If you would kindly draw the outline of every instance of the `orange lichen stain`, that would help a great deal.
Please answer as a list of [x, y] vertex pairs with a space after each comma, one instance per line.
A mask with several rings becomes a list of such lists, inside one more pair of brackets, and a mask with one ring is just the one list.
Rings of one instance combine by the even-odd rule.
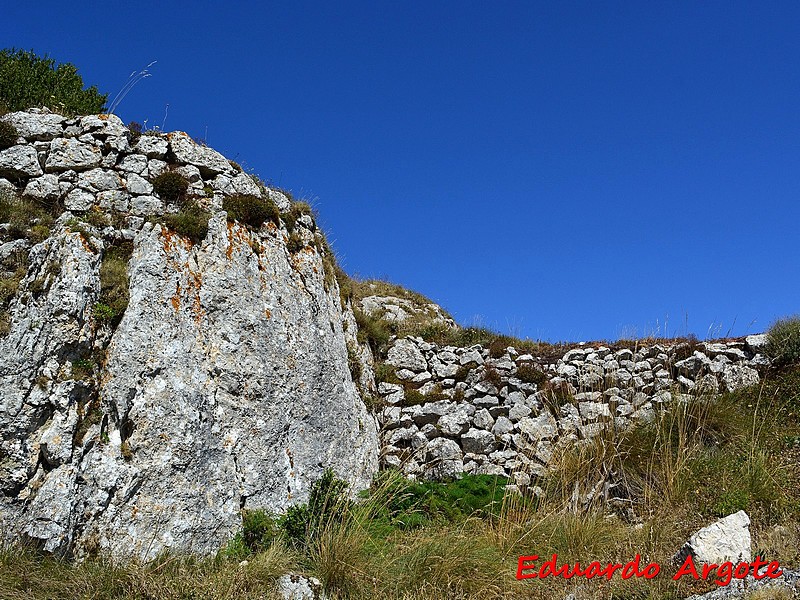
[[226, 252], [226, 256], [229, 260], [232, 258], [233, 248], [233, 224], [229, 222], [227, 223], [228, 241], [229, 243]]
[[290, 449], [291, 448], [286, 448], [286, 453], [289, 460], [290, 466], [293, 470], [294, 468], [294, 462], [293, 455]]
[[169, 252], [173, 249], [174, 245], [173, 238], [176, 237], [173, 233], [168, 230], [169, 229], [162, 228], [163, 242], [163, 248], [165, 252]]
[[199, 325], [205, 312], [202, 308], [202, 303], [200, 297], [200, 292], [202, 285], [202, 273], [192, 271], [187, 262], [184, 266], [184, 269], [188, 275], [186, 294], [187, 299], [191, 302], [192, 310], [195, 322]]
[[179, 282], [176, 287], [176, 291], [175, 295], [171, 298], [171, 302], [175, 311], [178, 312], [180, 307], [180, 302], [181, 286]]
[[272, 315], [271, 311], [269, 309], [265, 309], [265, 315], [267, 319], [271, 319]]
[[92, 254], [94, 254], [94, 250], [85, 238], [84, 235], [80, 232], [75, 232], [77, 233], [82, 245], [86, 251]]
[[227, 224], [229, 246], [226, 252], [226, 256], [230, 260], [235, 249], [240, 248], [245, 244], [250, 246], [251, 240], [247, 230], [232, 223]]
[[205, 316], [205, 312], [202, 307], [202, 304], [200, 296], [200, 289], [199, 284], [195, 291], [194, 289], [193, 307], [193, 311], [195, 323], [198, 325], [201, 323], [203, 316]]

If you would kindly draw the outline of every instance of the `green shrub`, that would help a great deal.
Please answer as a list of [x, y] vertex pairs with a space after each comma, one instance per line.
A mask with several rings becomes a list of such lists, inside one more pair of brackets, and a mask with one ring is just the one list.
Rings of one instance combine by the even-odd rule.
[[0, 223], [10, 223], [8, 234], [14, 239], [28, 239], [37, 244], [49, 235], [49, 226], [54, 222], [53, 211], [58, 207], [45, 207], [41, 203], [25, 198], [12, 196], [0, 198]]
[[767, 333], [767, 340], [766, 353], [774, 360], [776, 364], [783, 366], [800, 362], [800, 316], [793, 316], [777, 320], [770, 328]]
[[179, 173], [172, 171], [166, 171], [153, 179], [153, 187], [155, 192], [166, 202], [177, 202], [184, 198], [189, 186], [189, 181]]
[[516, 374], [516, 377], [525, 383], [530, 383], [538, 385], [542, 385], [548, 380], [546, 374], [536, 366], [530, 363], [523, 363], [518, 366]]
[[32, 107], [47, 106], [52, 109], [68, 114], [96, 114], [102, 111], [108, 95], [100, 94], [95, 86], [84, 89], [83, 79], [78, 75], [76, 67], [69, 63], [56, 64], [54, 60], [46, 56], [42, 57], [36, 56], [34, 52], [14, 49], [0, 50], [0, 101], [11, 111], [25, 110]]
[[19, 136], [17, 130], [11, 123], [4, 121], [0, 121], [0, 150], [11, 147], [16, 144], [16, 141]]
[[24, 267], [19, 267], [13, 274], [0, 276], [0, 308], [5, 307], [16, 294], [18, 290], [20, 282], [24, 278], [26, 271]]
[[296, 547], [302, 546], [318, 535], [321, 529], [330, 523], [340, 520], [343, 515], [350, 505], [347, 495], [348, 483], [337, 478], [330, 468], [324, 472], [321, 478], [312, 484], [308, 504], [296, 505], [289, 508], [284, 516], [279, 519], [278, 526], [289, 544]]
[[116, 317], [116, 313], [114, 309], [110, 306], [106, 304], [98, 302], [94, 307], [94, 314], [95, 318], [101, 321], [112, 321]]
[[95, 206], [93, 206], [90, 210], [86, 212], [84, 216], [82, 217], [85, 222], [95, 227], [102, 228], [110, 225], [111, 221], [107, 214], [101, 209]]
[[384, 382], [389, 383], [400, 383], [396, 375], [396, 371], [394, 366], [383, 363], [378, 363], [375, 367], [375, 379], [376, 383], [380, 383]]
[[210, 218], [210, 213], [201, 209], [197, 203], [192, 201], [184, 204], [178, 213], [163, 216], [163, 221], [167, 226], [175, 231], [180, 235], [190, 238], [193, 242], [198, 243], [202, 242], [208, 234], [208, 222]]
[[275, 519], [268, 513], [262, 510], [244, 510], [242, 513], [243, 524], [242, 533], [242, 537], [244, 544], [249, 551], [254, 553], [266, 550], [272, 543], [278, 535], [278, 525]]
[[423, 394], [417, 389], [408, 387], [404, 389], [404, 399], [402, 403], [404, 407], [419, 405], [428, 402], [427, 396]]
[[129, 297], [129, 292], [127, 270], [127, 264], [132, 253], [132, 247], [129, 243], [121, 246], [111, 246], [104, 254], [100, 269], [100, 277], [101, 289], [99, 298], [95, 308], [94, 315], [98, 320], [109, 322], [113, 325], [118, 323], [127, 308]]
[[237, 221], [241, 223], [258, 229], [268, 220], [278, 224], [280, 217], [280, 213], [275, 203], [268, 199], [260, 199], [255, 196], [250, 195], [236, 194], [237, 195], [228, 196], [223, 199], [223, 208], [227, 213], [227, 217], [229, 221]]
[[[437, 521], [461, 521], [469, 517], [495, 517], [500, 514], [507, 478], [488, 475], [465, 475], [461, 478], [451, 482], [414, 482], [400, 478], [393, 479], [388, 489], [382, 491], [386, 496], [385, 504], [391, 524], [402, 529], [413, 529]], [[379, 478], [377, 485], [382, 485]]]
[[8, 310], [11, 301], [18, 292], [20, 283], [26, 274], [26, 270], [24, 266], [19, 266], [15, 271], [10, 274], [0, 274], [0, 335], [6, 335], [10, 329], [10, 317]]
[[88, 380], [93, 376], [95, 367], [94, 362], [87, 358], [81, 358], [72, 361], [72, 374], [74, 379], [79, 380]]
[[303, 545], [309, 536], [311, 518], [311, 514], [307, 504], [291, 505], [287, 511], [279, 520], [279, 526], [282, 533], [290, 546], [298, 547]]

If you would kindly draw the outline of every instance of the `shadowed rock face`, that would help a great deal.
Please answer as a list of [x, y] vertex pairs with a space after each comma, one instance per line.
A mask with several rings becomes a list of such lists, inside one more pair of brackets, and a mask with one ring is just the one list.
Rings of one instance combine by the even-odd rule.
[[[322, 257], [312, 242], [318, 233], [311, 218], [299, 219], [296, 231], [307, 243], [301, 251], [288, 252], [286, 227], [268, 223], [256, 232], [226, 221], [219, 192], [206, 203], [212, 214], [207, 237], [198, 244], [133, 215], [122, 230], [108, 233], [128, 239], [134, 248], [128, 266], [130, 303], [115, 330], [98, 322], [93, 314], [100, 292], [100, 266], [110, 238], [70, 231], [69, 218], [81, 214], [78, 206], [60, 217], [49, 238], [31, 248], [27, 273], [10, 308], [10, 331], [0, 338], [0, 529], [7, 538], [30, 537], [48, 551], [85, 555], [99, 550], [118, 558], [150, 559], [165, 550], [214, 553], [241, 526], [241, 508], [281, 511], [307, 499], [311, 483], [329, 466], [356, 489], [366, 488], [378, 466], [377, 424], [362, 402], [348, 368], [347, 340], [355, 341], [355, 331], [346, 331], [342, 323], [354, 320], [341, 306], [335, 281], [326, 287]], [[91, 124], [60, 122], [85, 136], [80, 143], [94, 148], [130, 193], [130, 174], [119, 167], [147, 159], [121, 142], [109, 151], [109, 132], [94, 146], [84, 130]], [[209, 178], [218, 179], [228, 166], [215, 152], [209, 167], [204, 167], [205, 154], [182, 135], [178, 149]], [[89, 205], [100, 204], [102, 191], [82, 188], [61, 182], [60, 195], [85, 194]], [[35, 126], [38, 116], [15, 113], [15, 121]], [[82, 360], [94, 362], [95, 376], [81, 375]], [[43, 145], [38, 161], [47, 166], [55, 161]], [[126, 133], [112, 118], [113, 134], [124, 140]], [[69, 169], [71, 153], [56, 156]], [[136, 178], [134, 189], [153, 193]], [[152, 179], [145, 169], [139, 180]]]

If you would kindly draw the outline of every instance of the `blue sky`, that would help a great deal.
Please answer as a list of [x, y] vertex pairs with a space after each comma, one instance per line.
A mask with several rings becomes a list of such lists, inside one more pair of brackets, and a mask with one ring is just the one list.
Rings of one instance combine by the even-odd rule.
[[345, 269], [356, 276], [388, 278], [434, 298], [464, 324], [478, 324], [533, 339], [574, 341], [636, 335], [740, 335], [765, 330], [775, 318], [800, 311], [800, 4], [796, 2], [240, 2], [39, 3], [5, 3], [3, 46], [27, 48], [77, 66], [85, 81], [114, 96], [132, 72], [158, 61], [115, 111], [124, 119], [188, 131], [267, 180], [312, 200]]

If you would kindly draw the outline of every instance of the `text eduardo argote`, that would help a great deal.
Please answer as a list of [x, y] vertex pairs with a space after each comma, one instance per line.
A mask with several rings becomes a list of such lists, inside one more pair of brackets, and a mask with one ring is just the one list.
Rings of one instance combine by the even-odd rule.
[[[609, 581], [616, 575], [623, 579], [637, 578], [652, 579], [660, 575], [662, 570], [660, 565], [652, 562], [642, 565], [641, 556], [637, 553], [632, 560], [624, 564], [618, 563], [608, 563], [604, 565], [597, 561], [590, 562], [583, 569], [580, 563], [558, 565], [558, 554], [553, 554], [551, 558], [540, 563], [538, 555], [520, 556], [518, 560], [516, 578], [520, 580], [553, 577], [568, 579], [575, 577], [584, 577], [588, 580], [595, 578], [605, 578]], [[711, 564], [695, 565], [693, 557], [689, 555], [671, 578], [676, 581], [688, 576], [696, 580], [708, 580], [711, 576], [718, 586], [726, 586], [734, 579], [743, 579], [751, 573], [756, 580], [768, 578], [774, 579], [780, 577], [783, 573], [777, 561], [768, 562], [759, 557], [750, 562]]]

